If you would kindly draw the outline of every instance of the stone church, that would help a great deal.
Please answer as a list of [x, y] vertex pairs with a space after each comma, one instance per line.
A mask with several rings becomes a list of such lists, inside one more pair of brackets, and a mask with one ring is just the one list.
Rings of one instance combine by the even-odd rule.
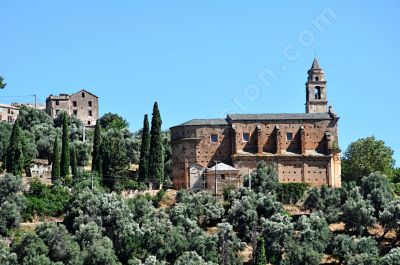
[[[328, 108], [326, 80], [317, 59], [314, 59], [305, 85], [306, 96], [305, 113], [251, 114], [230, 114], [224, 119], [195, 119], [170, 128], [172, 144], [172, 167], [174, 188], [207, 189], [217, 189], [215, 182], [211, 183], [213, 179], [220, 183], [236, 183], [235, 186], [239, 186], [243, 176], [254, 170], [261, 160], [274, 165], [277, 171], [280, 182], [303, 182], [318, 186], [326, 184], [332, 187], [340, 187], [341, 183], [340, 150], [338, 146], [338, 122], [339, 118], [333, 111], [331, 105]], [[217, 172], [218, 168], [223, 169], [223, 172]]]

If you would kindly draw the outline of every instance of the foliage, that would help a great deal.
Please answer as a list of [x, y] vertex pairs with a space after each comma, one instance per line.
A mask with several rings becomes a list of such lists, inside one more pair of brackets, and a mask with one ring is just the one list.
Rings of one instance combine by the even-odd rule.
[[12, 129], [12, 125], [9, 123], [4, 121], [0, 121], [0, 160], [3, 161], [5, 160], [8, 146], [9, 146], [9, 142], [11, 134]]
[[187, 196], [174, 206], [171, 210], [171, 220], [178, 222], [180, 218], [184, 217], [196, 221], [199, 226], [204, 227], [214, 224], [223, 217], [224, 209], [220, 201], [207, 192], [200, 192], [192, 195]]
[[377, 217], [379, 216], [379, 212], [383, 210], [384, 206], [393, 199], [393, 195], [388, 181], [385, 175], [377, 173], [371, 173], [370, 175], [362, 179], [361, 184], [360, 190], [362, 195], [363, 195], [364, 199], [369, 200], [375, 209], [374, 216]]
[[24, 214], [25, 219], [31, 219], [36, 216], [42, 217], [49, 216], [57, 217], [63, 214], [68, 204], [70, 199], [70, 195], [68, 189], [59, 185], [48, 186], [37, 179], [32, 179], [30, 182], [30, 189], [24, 193], [26, 200], [27, 205]]
[[301, 216], [294, 228], [299, 232], [294, 234], [293, 240], [286, 240], [284, 243], [286, 255], [282, 263], [285, 264], [320, 264], [324, 252], [330, 238], [330, 234], [327, 223], [323, 217], [315, 213], [312, 213], [309, 218], [305, 216]]
[[211, 265], [215, 264], [211, 262], [207, 262], [200, 256], [194, 251], [189, 251], [191, 252], [185, 252], [178, 258], [174, 264], [177, 265], [196, 265], [203, 264], [207, 265]]
[[275, 264], [279, 264], [282, 259], [282, 256], [285, 244], [292, 238], [294, 230], [294, 226], [291, 222], [290, 217], [279, 213], [274, 215], [270, 219], [261, 218], [261, 233], [265, 240], [267, 259], [270, 263]]
[[[255, 191], [256, 193], [260, 193], [275, 192], [278, 185], [278, 177], [276, 171], [275, 166], [271, 165], [267, 165], [264, 161], [261, 161], [257, 166], [257, 170], [251, 174], [251, 189]], [[250, 181], [247, 175], [244, 181], [244, 186], [248, 187], [250, 183]]]
[[4, 89], [5, 88], [7, 84], [4, 82], [4, 79], [1, 75], [0, 77], [0, 89]]
[[9, 249], [7, 248], [0, 242], [0, 264], [7, 265], [17, 265], [18, 263], [17, 259], [17, 255], [14, 253], [10, 253]]
[[10, 229], [18, 227], [20, 223], [21, 219], [21, 211], [23, 211], [25, 206], [25, 202], [23, 198], [19, 193], [21, 192], [22, 188], [22, 182], [21, 177], [10, 175], [12, 174], [7, 174], [3, 177], [0, 177], [0, 234], [4, 236], [9, 234]]
[[102, 128], [106, 130], [111, 129], [121, 130], [121, 129], [129, 127], [129, 125], [127, 121], [123, 118], [117, 114], [111, 113], [105, 113], [98, 121], [98, 122]]
[[319, 210], [323, 208], [324, 208], [323, 200], [322, 200], [320, 192], [318, 188], [317, 187], [313, 187], [308, 191], [307, 196], [303, 204], [304, 208], [308, 210]]
[[400, 199], [395, 199], [387, 204], [384, 209], [380, 214], [379, 220], [382, 225], [384, 229], [384, 233], [382, 237], [383, 237], [387, 234], [386, 233], [392, 230], [396, 232], [397, 239], [400, 239]]
[[400, 248], [398, 247], [399, 248], [394, 248], [390, 250], [388, 254], [387, 254], [380, 260], [380, 264], [383, 265], [387, 265], [400, 264]]
[[24, 164], [23, 144], [22, 141], [21, 130], [19, 126], [19, 120], [17, 119], [14, 124], [13, 127], [12, 132], [10, 137], [9, 146], [7, 150], [6, 163], [6, 168], [7, 172], [12, 174], [15, 175], [21, 175], [23, 170]]
[[351, 143], [345, 152], [342, 161], [342, 179], [346, 181], [354, 180], [360, 182], [363, 177], [375, 172], [379, 172], [388, 176], [390, 176], [392, 172], [394, 164], [393, 151], [391, 148], [386, 146], [384, 141], [380, 140], [376, 140], [374, 136], [363, 138]]
[[228, 223], [219, 223], [218, 226], [218, 234], [217, 232], [218, 241], [219, 264], [224, 265], [237, 264], [241, 264], [242, 262], [236, 253], [244, 248], [245, 244], [239, 240], [233, 230], [232, 226]]
[[68, 115], [64, 112], [62, 116], [62, 145], [61, 149], [60, 168], [60, 176], [64, 178], [66, 178], [70, 173], [70, 161], [69, 134], [68, 119]]
[[325, 217], [329, 223], [333, 223], [337, 221], [339, 215], [340, 205], [340, 193], [337, 189], [333, 189], [323, 184], [320, 189], [314, 187], [309, 190], [303, 205], [305, 209], [317, 211], [322, 211]]
[[373, 217], [374, 209], [370, 202], [368, 200], [364, 200], [358, 189], [359, 188], [355, 188], [351, 191], [350, 196], [346, 202], [343, 206], [343, 213], [341, 218], [345, 224], [346, 230], [351, 231], [357, 232], [360, 234], [367, 233], [367, 228], [371, 226], [375, 223], [376, 219]]
[[164, 163], [163, 148], [162, 141], [161, 126], [162, 122], [157, 102], [154, 103], [152, 118], [151, 127], [150, 151], [149, 162], [149, 171], [148, 173], [150, 178], [159, 181], [159, 183], [162, 183], [164, 178]]
[[149, 164], [148, 166], [149, 161], [150, 143], [150, 135], [148, 117], [147, 113], [144, 117], [142, 133], [141, 145], [140, 150], [140, 154], [139, 173], [139, 177], [142, 179], [146, 180], [148, 178]]
[[45, 111], [36, 109], [31, 107], [21, 106], [18, 118], [20, 123], [20, 126], [22, 130], [30, 130], [36, 126], [41, 125], [50, 125], [52, 124], [52, 120], [51, 118]]
[[72, 144], [76, 150], [77, 162], [77, 166], [83, 167], [89, 164], [91, 153], [92, 146], [89, 142], [75, 141]]
[[21, 131], [22, 150], [23, 152], [23, 167], [25, 171], [29, 171], [29, 170], [32, 165], [33, 160], [37, 157], [38, 153], [37, 151], [37, 147], [35, 143], [34, 135], [29, 131]]
[[[16, 254], [18, 258], [18, 264], [34, 264], [31, 259], [36, 259], [43, 254], [44, 257], [40, 259], [46, 258], [48, 251], [47, 247], [41, 238], [34, 234], [27, 233], [22, 235], [20, 239], [13, 242], [10, 247], [10, 251]], [[42, 264], [41, 262], [37, 264]], [[31, 260], [31, 262], [27, 261]]]
[[266, 194], [257, 194], [252, 192], [238, 199], [235, 199], [231, 207], [228, 211], [226, 218], [227, 221], [232, 224], [241, 239], [246, 239], [248, 240], [252, 237], [251, 232], [254, 226], [258, 227], [260, 217], [269, 218], [275, 214], [283, 211], [282, 205], [277, 201], [275, 196], [270, 193]]
[[330, 233], [327, 222], [324, 217], [317, 213], [312, 213], [309, 217], [301, 216], [295, 225], [295, 230], [300, 231], [296, 235], [299, 241], [303, 244], [307, 244], [313, 248], [313, 249], [319, 253], [323, 253], [329, 241], [330, 237]]
[[72, 236], [69, 234], [64, 225], [55, 223], [47, 223], [39, 226], [36, 230], [36, 234], [41, 238], [48, 248], [48, 256], [52, 261], [57, 262], [61, 262], [66, 265], [75, 265], [82, 264], [81, 252], [78, 243], [74, 241]]
[[267, 262], [266, 258], [265, 245], [265, 241], [263, 237], [259, 237], [257, 241], [257, 244], [256, 255], [254, 259], [254, 264], [257, 265], [265, 265]]
[[119, 177], [115, 179], [115, 184], [114, 182], [113, 190], [118, 193], [119, 193], [126, 190], [144, 190], [147, 188], [144, 184], [137, 181], [128, 177]]
[[43, 124], [38, 124], [33, 126], [30, 130], [32, 133], [35, 139], [33, 140], [35, 141], [38, 154], [38, 158], [51, 160], [53, 156], [53, 144], [56, 137], [62, 138], [61, 137], [61, 131], [58, 129], [54, 128], [52, 124], [50, 123], [41, 123]]
[[58, 137], [56, 136], [54, 143], [53, 151], [52, 164], [52, 173], [51, 171], [52, 182], [54, 183], [59, 179], [61, 175], [60, 162], [60, 154], [59, 150]]
[[93, 172], [97, 172], [100, 176], [102, 172], [101, 159], [101, 155], [100, 151], [102, 139], [101, 134], [101, 128], [100, 123], [98, 120], [95, 127], [94, 136], [94, 138], [92, 156], [92, 170]]
[[76, 176], [78, 171], [78, 165], [77, 154], [76, 150], [75, 145], [71, 145], [70, 150], [70, 161], [71, 171], [73, 176]]
[[305, 183], [279, 183], [277, 186], [277, 190], [276, 192], [278, 200], [283, 203], [290, 204], [295, 204], [301, 199], [302, 199], [305, 193], [309, 186], [309, 184]]
[[[83, 130], [87, 130], [89, 133], [89, 130], [85, 128], [82, 122], [78, 119], [76, 115], [70, 115], [70, 117], [66, 111], [60, 111], [60, 112], [54, 120], [54, 127], [57, 128], [62, 128], [64, 124], [64, 115], [67, 115], [68, 119], [67, 120], [67, 125], [69, 129], [69, 137], [71, 141], [82, 140], [83, 140]], [[86, 136], [90, 136], [89, 134]]]
[[100, 150], [101, 154], [102, 172], [103, 182], [107, 187], [112, 188], [115, 180], [115, 176], [121, 175], [125, 174], [129, 166], [129, 161], [127, 157], [127, 153], [122, 132], [114, 129], [111, 129], [105, 133], [103, 137]]
[[113, 247], [112, 242], [108, 237], [104, 237], [101, 239], [96, 241], [85, 249], [84, 248], [83, 253], [84, 265], [116, 265], [121, 264], [118, 262], [117, 255], [116, 257]]

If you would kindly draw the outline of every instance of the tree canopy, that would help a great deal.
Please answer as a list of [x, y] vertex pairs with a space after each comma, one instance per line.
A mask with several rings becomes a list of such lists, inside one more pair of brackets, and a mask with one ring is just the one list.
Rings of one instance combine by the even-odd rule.
[[346, 150], [342, 159], [342, 179], [348, 181], [352, 180], [360, 182], [363, 177], [375, 172], [379, 172], [388, 176], [390, 176], [393, 172], [394, 161], [393, 156], [393, 151], [390, 147], [386, 146], [384, 141], [375, 139], [374, 135], [369, 137], [360, 139], [350, 144]]

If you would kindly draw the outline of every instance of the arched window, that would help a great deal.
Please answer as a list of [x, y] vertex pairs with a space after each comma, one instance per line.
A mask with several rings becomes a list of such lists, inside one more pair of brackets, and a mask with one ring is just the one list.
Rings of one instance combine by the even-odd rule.
[[319, 77], [317, 75], [315, 78], [315, 81], [319, 81]]
[[321, 99], [321, 88], [318, 86], [316, 86], [314, 90], [315, 99]]

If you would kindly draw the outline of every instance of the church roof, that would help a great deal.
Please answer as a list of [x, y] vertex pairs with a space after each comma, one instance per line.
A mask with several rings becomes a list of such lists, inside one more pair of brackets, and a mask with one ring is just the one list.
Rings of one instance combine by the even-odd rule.
[[229, 113], [228, 118], [233, 121], [246, 121], [275, 120], [327, 120], [331, 119], [331, 115], [328, 113], [287, 113], [289, 114], [283, 113], [279, 113], [277, 114], [230, 114]]
[[187, 125], [185, 126], [204, 125], [226, 125], [228, 124], [226, 120], [227, 119], [193, 119], [189, 121], [181, 124], [177, 126], [182, 126]]
[[173, 127], [188, 126], [216, 126], [227, 125], [230, 123], [227, 121], [268, 121], [291, 120], [328, 120], [333, 119], [329, 113], [278, 113], [276, 114], [228, 114], [227, 119], [194, 119]]
[[318, 58], [314, 58], [311, 68], [312, 70], [317, 69], [321, 69], [319, 65], [319, 63], [317, 59]]

